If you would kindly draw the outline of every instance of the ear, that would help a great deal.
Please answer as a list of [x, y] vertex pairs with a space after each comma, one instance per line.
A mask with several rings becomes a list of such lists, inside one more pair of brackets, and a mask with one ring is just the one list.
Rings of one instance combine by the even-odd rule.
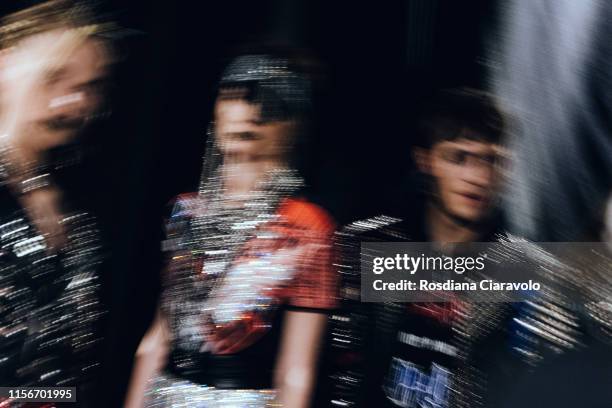
[[420, 147], [413, 147], [413, 157], [416, 165], [419, 171], [425, 174], [430, 174], [431, 170], [430, 161], [430, 153], [429, 149], [424, 148]]

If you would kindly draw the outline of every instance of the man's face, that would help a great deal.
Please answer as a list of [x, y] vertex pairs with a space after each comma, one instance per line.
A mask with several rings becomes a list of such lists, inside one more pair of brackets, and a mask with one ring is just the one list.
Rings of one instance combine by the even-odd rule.
[[435, 186], [434, 193], [438, 202], [449, 215], [467, 222], [476, 223], [485, 219], [490, 213], [493, 207], [499, 184], [500, 174], [498, 164], [501, 158], [500, 147], [494, 144], [461, 138], [454, 140], [440, 142], [434, 145], [428, 150], [421, 150], [417, 152], [417, 161], [421, 170], [430, 174], [434, 180]]
[[15, 112], [15, 128], [27, 138], [26, 143], [39, 150], [43, 150], [69, 142], [85, 124], [88, 118], [97, 112], [103, 100], [103, 82], [106, 78], [109, 59], [107, 48], [99, 41], [92, 39], [74, 39], [64, 31], [52, 31], [24, 41], [14, 53], [6, 58], [2, 77], [3, 105], [7, 110]]
[[259, 122], [260, 114], [259, 107], [240, 99], [222, 99], [215, 104], [215, 132], [220, 150], [227, 157], [231, 157], [240, 161], [275, 160], [282, 159], [286, 152], [288, 140], [291, 133], [293, 124], [289, 122], [273, 122], [263, 123]]

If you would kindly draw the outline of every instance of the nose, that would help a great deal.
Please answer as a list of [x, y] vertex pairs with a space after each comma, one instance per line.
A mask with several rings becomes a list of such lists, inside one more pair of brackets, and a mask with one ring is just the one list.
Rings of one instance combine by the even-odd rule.
[[468, 183], [479, 187], [484, 189], [488, 189], [492, 183], [493, 177], [493, 167], [489, 165], [485, 164], [476, 165], [468, 166], [464, 171], [463, 177], [464, 181]]

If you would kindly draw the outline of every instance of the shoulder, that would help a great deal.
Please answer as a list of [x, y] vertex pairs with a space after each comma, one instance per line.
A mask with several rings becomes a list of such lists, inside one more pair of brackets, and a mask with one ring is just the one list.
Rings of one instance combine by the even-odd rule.
[[187, 193], [182, 193], [176, 196], [171, 200], [169, 202], [170, 205], [175, 205], [180, 204], [187, 205], [197, 200], [198, 198], [198, 193], [196, 192], [185, 192]]
[[187, 215], [193, 211], [197, 206], [199, 198], [197, 192], [189, 192], [187, 193], [183, 193], [178, 195], [169, 201], [167, 205], [167, 208], [171, 209], [170, 215], [172, 219], [173, 218], [181, 217]]
[[401, 219], [385, 215], [378, 215], [380, 216], [357, 220], [345, 225], [338, 231], [337, 238], [341, 241], [355, 239], [362, 241], [367, 241], [371, 240], [378, 241], [406, 241], [412, 239], [404, 225], [405, 222]]
[[323, 208], [303, 198], [287, 198], [280, 202], [277, 214], [282, 217], [283, 221], [295, 227], [331, 234], [335, 230], [336, 225], [330, 214]]

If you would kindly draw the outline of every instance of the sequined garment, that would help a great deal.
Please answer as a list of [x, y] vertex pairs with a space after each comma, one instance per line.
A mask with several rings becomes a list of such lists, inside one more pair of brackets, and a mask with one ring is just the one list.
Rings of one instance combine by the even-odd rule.
[[191, 382], [187, 380], [167, 375], [162, 375], [155, 378], [150, 385], [152, 398], [147, 406], [151, 408], [265, 408], [280, 407], [275, 401], [276, 395], [275, 390], [257, 390], [241, 389], [235, 390], [219, 389]]
[[55, 253], [49, 253], [45, 240], [29, 220], [24, 210], [8, 190], [4, 182], [0, 182], [1, 209], [0, 218], [0, 384], [5, 386], [14, 385], [75, 386], [88, 382], [99, 363], [93, 353], [101, 340], [96, 325], [103, 312], [98, 297], [100, 283], [96, 272], [102, 258], [101, 247], [94, 217], [84, 212], [73, 212], [65, 214], [61, 221], [66, 234], [66, 245]]
[[[293, 273], [286, 268], [272, 269], [275, 258], [262, 256], [232, 268], [234, 262], [249, 239], [254, 238], [261, 226], [277, 220], [276, 209], [281, 199], [292, 195], [302, 184], [302, 180], [291, 170], [278, 170], [272, 172], [248, 201], [240, 208], [226, 208], [219, 176], [210, 179], [209, 184], [201, 196], [179, 200], [168, 227], [168, 238], [164, 250], [171, 251], [173, 260], [179, 262], [171, 262], [162, 301], [162, 307], [170, 318], [170, 327], [179, 349], [198, 351], [204, 346], [204, 335], [201, 329], [205, 315], [209, 315], [212, 321], [222, 324], [238, 320], [248, 311], [265, 311], [271, 307], [272, 299], [265, 296], [265, 288], [259, 287], [258, 283], [266, 284], [266, 280], [284, 280]], [[253, 275], [262, 275], [262, 280], [258, 282], [253, 280]], [[202, 279], [203, 275], [210, 279]]]
[[[293, 170], [279, 169], [269, 172], [248, 201], [239, 207], [227, 207], [219, 177], [211, 177], [201, 195], [181, 196], [178, 201], [168, 226], [168, 237], [164, 246], [170, 257], [162, 298], [162, 313], [167, 319], [171, 334], [171, 354], [166, 372], [152, 382], [147, 396], [150, 406], [187, 407], [225, 407], [224, 402], [238, 397], [235, 407], [265, 407], [274, 397], [271, 378], [278, 348], [282, 310], [288, 307], [326, 310], [335, 303], [335, 281], [331, 272], [331, 248], [330, 241], [333, 225], [322, 210], [310, 203], [292, 197], [303, 183]], [[222, 340], [230, 340], [223, 350], [215, 350], [211, 344]], [[222, 384], [226, 389], [215, 388], [213, 384]]]

